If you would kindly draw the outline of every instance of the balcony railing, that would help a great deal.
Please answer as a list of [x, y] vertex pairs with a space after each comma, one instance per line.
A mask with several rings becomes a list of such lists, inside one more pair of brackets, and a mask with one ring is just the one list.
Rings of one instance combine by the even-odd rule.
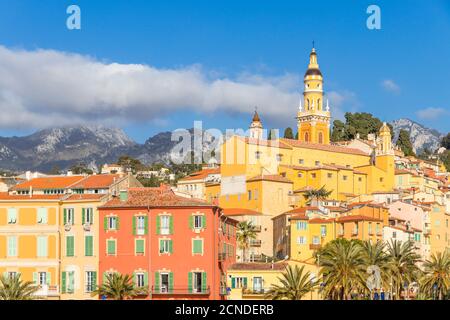
[[209, 295], [210, 293], [210, 287], [195, 288], [195, 287], [190, 288], [188, 287], [173, 287], [171, 288], [162, 286], [158, 288], [154, 286], [152, 286], [152, 290], [151, 291], [153, 295]]
[[243, 288], [242, 290], [242, 294], [243, 296], [254, 295], [263, 295], [267, 293], [270, 289], [271, 288]]
[[262, 242], [260, 241], [262, 240], [251, 239], [249, 244], [251, 245], [249, 246], [256, 247], [260, 247]]
[[59, 289], [57, 285], [39, 285], [38, 287], [38, 291], [36, 291], [34, 295], [38, 297], [50, 297], [59, 296]]

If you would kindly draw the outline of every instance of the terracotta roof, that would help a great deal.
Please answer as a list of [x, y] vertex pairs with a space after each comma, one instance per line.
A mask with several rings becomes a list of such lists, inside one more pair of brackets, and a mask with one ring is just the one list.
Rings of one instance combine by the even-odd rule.
[[111, 207], [116, 208], [125, 207], [196, 207], [200, 206], [205, 207], [214, 207], [216, 206], [202, 200], [182, 197], [175, 194], [169, 187], [163, 185], [156, 188], [128, 188], [128, 198], [126, 201], [122, 201], [118, 198], [114, 198], [103, 205], [102, 208], [109, 208]]
[[342, 222], [359, 221], [372, 221], [381, 222], [384, 220], [371, 217], [359, 215], [350, 215], [348, 216], [343, 216], [336, 219], [337, 222]]
[[215, 168], [211, 169], [204, 169], [200, 171], [193, 173], [179, 180], [178, 182], [188, 181], [197, 180], [202, 180], [209, 176], [207, 175], [214, 174], [220, 174], [220, 168]]
[[313, 190], [313, 188], [309, 186], [307, 186], [294, 190], [294, 193], [300, 193], [309, 191]]
[[347, 209], [343, 207], [330, 206], [326, 206], [326, 208], [333, 212], [340, 212], [347, 211]]
[[235, 216], [254, 215], [262, 215], [262, 213], [254, 210], [242, 208], [224, 208], [223, 210], [223, 214], [226, 216]]
[[268, 271], [273, 270], [277, 271], [284, 270], [288, 264], [285, 262], [281, 262], [279, 263], [274, 263], [272, 266], [272, 263], [236, 263], [227, 268], [229, 269], [227, 270], [256, 270], [261, 271], [266, 270]]
[[69, 187], [85, 178], [85, 176], [52, 176], [48, 177], [35, 178], [25, 182], [18, 184], [11, 189], [14, 190], [29, 190], [31, 186], [34, 190], [49, 189], [63, 189]]
[[64, 196], [62, 195], [31, 195], [33, 196], [27, 195], [11, 195], [7, 192], [3, 192], [1, 193], [0, 194], [0, 201], [3, 200], [21, 200], [25, 201], [36, 200], [59, 200]]
[[276, 140], [272, 140], [258, 139], [247, 137], [238, 136], [238, 138], [245, 141], [245, 143], [255, 145], [265, 146], [272, 147], [276, 147], [284, 149], [291, 149], [293, 148], [289, 145], [281, 141], [280, 139]]
[[106, 194], [71, 194], [71, 195], [63, 200], [67, 201], [86, 200], [96, 200], [100, 201], [103, 198], [105, 198], [109, 196]]
[[291, 210], [285, 213], [290, 214], [294, 214], [305, 213], [307, 211], [316, 211], [321, 210], [318, 207], [314, 206], [308, 206], [304, 207], [299, 207]]
[[410, 174], [412, 175], [413, 173], [407, 170], [403, 169], [395, 169], [395, 173], [396, 175], [405, 174]]
[[295, 147], [309, 149], [321, 150], [326, 151], [339, 153], [354, 154], [358, 155], [369, 156], [369, 155], [362, 151], [358, 149], [343, 147], [342, 146], [330, 145], [310, 143], [302, 142], [297, 140], [289, 139], [282, 138], [281, 141], [293, 147]]
[[276, 175], [276, 174], [274, 175], [260, 175], [247, 179], [247, 182], [262, 181], [269, 181], [285, 183], [293, 183], [292, 181], [280, 175]]
[[330, 219], [318, 218], [314, 218], [309, 220], [309, 223], [331, 223], [335, 221], [335, 219]]
[[293, 216], [289, 217], [290, 220], [309, 220], [309, 218], [310, 217], [306, 216], [306, 214], [302, 213], [304, 214], [291, 215]]
[[114, 184], [116, 182], [122, 179], [125, 176], [123, 176], [116, 174], [101, 174], [99, 175], [91, 175], [80, 181], [71, 186], [72, 189], [88, 189], [107, 188]]

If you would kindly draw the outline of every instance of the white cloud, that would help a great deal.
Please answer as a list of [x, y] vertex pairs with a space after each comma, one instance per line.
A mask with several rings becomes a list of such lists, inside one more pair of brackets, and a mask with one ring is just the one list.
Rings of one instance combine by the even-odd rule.
[[442, 108], [438, 108], [431, 107], [416, 111], [416, 115], [421, 119], [426, 120], [435, 120], [439, 118], [440, 117], [450, 115], [450, 111]]
[[385, 80], [383, 80], [381, 84], [384, 89], [389, 92], [396, 93], [400, 93], [400, 89], [399, 85], [394, 82], [393, 80], [387, 79]]
[[[234, 79], [215, 76], [213, 71], [205, 72], [199, 65], [176, 69], [159, 69], [148, 65], [107, 63], [85, 56], [51, 50], [39, 50], [33, 51], [13, 50], [0, 45], [0, 126], [8, 129], [33, 128], [80, 123], [113, 123], [122, 125], [130, 122], [149, 121], [160, 122], [175, 112], [188, 112], [193, 111], [203, 113], [219, 111], [251, 113], [256, 105], [266, 117], [277, 119], [291, 120], [297, 109], [299, 95], [298, 90], [302, 85], [299, 77], [289, 74], [278, 77], [269, 77], [252, 74], [242, 74]], [[348, 94], [330, 93], [331, 107], [340, 105], [349, 98]]]

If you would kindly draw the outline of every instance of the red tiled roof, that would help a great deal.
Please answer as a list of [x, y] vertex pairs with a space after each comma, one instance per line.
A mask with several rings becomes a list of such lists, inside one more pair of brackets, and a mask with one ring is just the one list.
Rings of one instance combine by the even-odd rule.
[[294, 190], [294, 193], [300, 193], [309, 191], [313, 190], [313, 188], [309, 186], [307, 186]]
[[285, 213], [290, 214], [294, 214], [305, 213], [307, 211], [318, 211], [319, 209], [318, 207], [312, 206], [309, 206], [305, 207], [299, 207], [291, 210]]
[[98, 175], [92, 175], [87, 177], [71, 186], [72, 189], [88, 189], [107, 188], [123, 178], [123, 176], [116, 174], [102, 174]]
[[214, 174], [219, 174], [220, 172], [220, 168], [216, 168], [212, 169], [204, 169], [200, 171], [190, 174], [190, 175], [179, 180], [179, 182], [196, 180], [200, 180], [204, 179], [209, 176], [207, 175]]
[[313, 218], [309, 220], [309, 223], [331, 223], [335, 221], [335, 219], [331, 219], [319, 218]]
[[343, 147], [342, 146], [330, 145], [310, 143], [303, 142], [296, 140], [282, 138], [281, 141], [285, 143], [294, 147], [298, 147], [300, 148], [320, 150], [339, 153], [354, 154], [358, 155], [369, 156], [369, 155], [362, 151], [358, 149]]
[[35, 195], [33, 194], [32, 196], [28, 195], [11, 195], [7, 192], [1, 192], [0, 195], [0, 200], [21, 200], [25, 201], [30, 200], [60, 200], [60, 198], [64, 195]]
[[371, 217], [359, 215], [349, 215], [347, 216], [343, 216], [336, 219], [337, 222], [342, 222], [359, 221], [372, 221], [381, 222], [384, 220]]
[[241, 208], [224, 208], [223, 210], [223, 214], [226, 216], [236, 216], [255, 215], [262, 215], [262, 213], [260, 212], [249, 209]]
[[214, 207], [216, 206], [202, 200], [182, 197], [175, 194], [169, 187], [162, 185], [161, 187], [153, 188], [128, 188], [128, 199], [122, 202], [119, 198], [115, 198], [109, 201], [102, 206], [104, 208], [108, 208], [115, 207], [113, 208], [128, 207], [196, 207], [200, 206], [205, 207]]
[[285, 149], [291, 149], [293, 148], [289, 145], [283, 142], [281, 139], [277, 140], [268, 140], [251, 138], [247, 137], [243, 137], [239, 136], [238, 138], [239, 138], [245, 141], [245, 143], [255, 145], [264, 146], [275, 147]]
[[45, 177], [35, 178], [25, 182], [18, 184], [11, 189], [14, 190], [28, 190], [31, 186], [34, 190], [51, 189], [63, 189], [68, 187], [80, 181], [86, 177], [84, 176], [55, 176], [51, 177]]
[[275, 270], [277, 271], [284, 270], [288, 264], [285, 262], [281, 262], [279, 263], [274, 263], [272, 266], [272, 263], [236, 263], [227, 268], [229, 269], [227, 270], [257, 270], [259, 271], [268, 270], [266, 271]]
[[247, 182], [262, 181], [269, 181], [285, 183], [293, 183], [292, 181], [280, 175], [259, 175], [248, 179]]
[[290, 216], [289, 219], [292, 220], [309, 220], [309, 218], [306, 214], [302, 213], [304, 214], [299, 214]]
[[396, 175], [405, 174], [410, 174], [412, 175], [413, 173], [407, 170], [403, 169], [395, 169], [395, 173]]
[[63, 200], [67, 201], [86, 200], [96, 200], [100, 201], [103, 198], [107, 197], [109, 195], [105, 194], [71, 194], [71, 195]]

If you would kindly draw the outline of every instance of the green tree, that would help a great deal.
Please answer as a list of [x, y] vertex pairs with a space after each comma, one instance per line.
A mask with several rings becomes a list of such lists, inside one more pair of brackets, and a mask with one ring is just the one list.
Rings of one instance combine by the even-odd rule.
[[426, 260], [423, 265], [424, 269], [424, 275], [420, 281], [420, 291], [426, 294], [427, 297], [442, 300], [449, 294], [450, 286], [450, 257], [448, 251], [444, 251], [443, 253], [438, 253], [431, 256], [430, 260]]
[[334, 120], [333, 123], [333, 128], [331, 137], [331, 141], [335, 142], [347, 140], [347, 132], [345, 126], [345, 125], [342, 121], [338, 120]]
[[133, 284], [132, 277], [129, 275], [124, 275], [117, 273], [111, 273], [106, 276], [106, 281], [93, 292], [92, 295], [106, 296], [108, 299], [117, 300], [122, 300], [131, 299], [135, 297], [140, 294], [145, 294], [142, 289], [137, 289]]
[[292, 128], [289, 127], [285, 129], [284, 134], [284, 138], [289, 139], [294, 139], [293, 131]]
[[387, 287], [389, 284], [389, 275], [390, 275], [388, 263], [390, 258], [386, 252], [386, 243], [380, 241], [374, 242], [368, 241], [364, 241], [360, 243], [361, 247], [361, 253], [365, 270], [368, 271], [370, 266], [375, 266], [379, 268], [380, 272], [381, 279], [381, 283], [383, 287]]
[[392, 240], [388, 243], [387, 250], [389, 257], [388, 266], [390, 274], [390, 281], [391, 291], [394, 295], [392, 299], [397, 300], [400, 298], [406, 283], [408, 285], [416, 281], [418, 278], [420, 270], [417, 265], [420, 260], [420, 256], [415, 251], [414, 243], [410, 241], [403, 242], [395, 240]]
[[35, 293], [40, 289], [32, 282], [22, 282], [20, 274], [16, 274], [14, 277], [0, 276], [0, 300], [33, 300]]
[[72, 173], [78, 175], [82, 174], [86, 174], [90, 175], [93, 174], [93, 170], [89, 169], [84, 163], [81, 163], [73, 165], [70, 167], [70, 171], [72, 171]]
[[342, 239], [338, 239], [328, 243], [316, 253], [316, 262], [321, 267], [320, 272], [323, 284], [322, 293], [325, 297], [335, 300], [350, 300], [352, 297], [352, 293], [358, 293], [367, 290], [365, 283], [366, 275], [366, 271], [364, 268], [364, 259], [362, 253], [362, 247], [357, 241]]
[[312, 280], [311, 274], [309, 271], [304, 273], [304, 265], [299, 268], [296, 264], [294, 268], [289, 265], [278, 279], [281, 284], [279, 285], [274, 285], [270, 288], [265, 297], [266, 299], [277, 300], [301, 300], [305, 295], [314, 290], [316, 286], [316, 281]]
[[445, 136], [444, 136], [441, 142], [441, 146], [447, 149], [448, 150], [450, 150], [450, 133], [449, 133]]
[[399, 136], [397, 140], [396, 145], [400, 147], [400, 148], [406, 156], [415, 156], [413, 149], [412, 142], [411, 144], [410, 134], [407, 130], [401, 129], [399, 133]]
[[158, 187], [161, 185], [161, 181], [155, 176], [153, 174], [149, 177], [151, 178], [145, 178], [141, 176], [137, 176], [137, 180], [145, 187]]
[[[349, 112], [345, 114], [345, 123], [339, 120], [335, 120], [333, 123], [333, 128], [331, 138], [332, 141], [349, 140], [356, 138], [358, 133], [362, 139], [367, 139], [368, 134], [378, 134], [383, 122], [369, 113], [349, 113]], [[392, 125], [388, 124], [392, 135], [393, 129]]]
[[250, 243], [251, 240], [256, 239], [256, 229], [254, 225], [250, 222], [248, 221], [243, 221], [237, 224], [237, 226], [236, 239], [239, 245], [239, 246], [242, 250], [243, 255], [242, 260], [244, 263], [246, 260], [246, 251], [249, 247]]
[[332, 193], [332, 191], [325, 190], [325, 186], [323, 186], [319, 189], [313, 189], [306, 191], [303, 195], [304, 199], [305, 198], [307, 206], [308, 205], [318, 205], [319, 202], [322, 201], [326, 200]]
[[440, 159], [443, 163], [445, 166], [447, 171], [450, 172], [450, 150], [446, 150], [443, 154], [440, 155]]
[[117, 164], [128, 170], [131, 170], [131, 172], [135, 173], [138, 171], [145, 169], [145, 167], [141, 162], [140, 160], [133, 158], [127, 155], [123, 155], [121, 156], [120, 156], [117, 162]]

